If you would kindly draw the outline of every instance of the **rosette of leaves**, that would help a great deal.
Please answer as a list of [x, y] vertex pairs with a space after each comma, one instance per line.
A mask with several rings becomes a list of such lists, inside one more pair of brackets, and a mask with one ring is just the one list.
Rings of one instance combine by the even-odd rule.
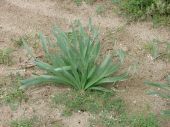
[[[77, 23], [76, 27], [73, 27], [71, 32], [63, 32], [60, 28], [56, 27], [54, 28], [53, 32], [55, 39], [54, 43], [50, 42], [46, 37], [40, 34], [40, 38], [43, 49], [45, 54], [46, 62], [39, 59], [35, 59], [35, 65], [40, 69], [46, 72], [42, 75], [37, 75], [25, 80], [21, 81], [22, 84], [21, 89], [38, 84], [43, 84], [52, 83], [58, 85], [65, 85], [73, 88], [77, 90], [85, 90], [83, 91], [89, 90], [110, 91], [103, 86], [109, 83], [116, 83], [124, 80], [128, 77], [126, 73], [115, 77], [115, 73], [119, 70], [119, 64], [114, 64], [110, 55], [107, 55], [104, 60], [100, 64], [98, 61], [100, 50], [99, 34], [98, 30], [93, 27], [91, 21], [90, 21], [88, 26], [88, 30], [82, 27], [80, 22]], [[50, 52], [50, 46], [59, 50], [55, 52]], [[30, 50], [27, 45], [28, 52]]]

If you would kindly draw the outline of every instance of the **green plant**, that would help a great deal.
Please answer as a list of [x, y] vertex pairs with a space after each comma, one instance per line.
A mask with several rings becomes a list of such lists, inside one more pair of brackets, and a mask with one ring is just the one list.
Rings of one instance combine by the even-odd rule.
[[[19, 47], [23, 46], [23, 42], [22, 38], [24, 37], [20, 37], [15, 39], [13, 37], [11, 40], [14, 44], [14, 46]], [[25, 39], [26, 39], [26, 38], [25, 37]]]
[[9, 65], [12, 63], [12, 59], [11, 52], [12, 54], [12, 49], [8, 48], [4, 48], [6, 49], [0, 49], [0, 64], [4, 64]]
[[158, 42], [159, 41], [154, 40], [153, 41], [146, 44], [145, 45], [144, 47], [145, 49], [146, 50], [151, 54], [154, 59], [158, 57], [159, 55]]
[[18, 89], [10, 89], [12, 90], [8, 92], [3, 98], [5, 102], [6, 103], [10, 104], [19, 103], [23, 100], [27, 98], [26, 97], [24, 93], [22, 93], [24, 92]]
[[23, 46], [23, 43], [22, 38], [17, 38], [19, 39], [11, 39], [14, 43], [15, 46], [19, 47]]
[[123, 0], [120, 4], [121, 8], [123, 11], [131, 16], [131, 18], [136, 19], [145, 18], [146, 14], [145, 16], [146, 12], [146, 9], [152, 4], [154, 0]]
[[[160, 88], [164, 91], [149, 91], [148, 94], [153, 95], [157, 95], [163, 98], [170, 99], [170, 74], [167, 78], [167, 83], [162, 83], [152, 82], [146, 81], [145, 84], [151, 86], [158, 87], [156, 88]], [[169, 116], [170, 116], [170, 110], [166, 110], [162, 111], [163, 114]]]
[[94, 119], [93, 119], [90, 121], [91, 125], [90, 127], [98, 126], [107, 127], [159, 127], [159, 122], [158, 122], [156, 117], [154, 116], [156, 115], [151, 114], [143, 115], [139, 114], [141, 115], [127, 115], [126, 113], [122, 114], [119, 116], [114, 116], [110, 114], [105, 114], [105, 113], [101, 115], [98, 118]]
[[119, 57], [121, 64], [123, 64], [126, 56], [126, 52], [124, 50], [120, 49], [118, 50], [117, 51], [117, 56]]
[[164, 16], [156, 15], [152, 18], [153, 20], [153, 25], [154, 27], [165, 26], [170, 26], [170, 16]]
[[74, 1], [78, 7], [79, 6], [81, 5], [83, 0], [74, 0]]
[[106, 10], [104, 6], [103, 5], [99, 5], [96, 7], [96, 11], [97, 15], [102, 15], [105, 11]]
[[88, 4], [92, 5], [96, 0], [74, 0], [74, 1], [78, 7], [79, 6], [81, 5], [83, 1]]
[[33, 119], [28, 119], [24, 118], [26, 119], [15, 120], [10, 123], [10, 127], [33, 127], [34, 121]]
[[[15, 108], [13, 109], [17, 108], [17, 107], [22, 101], [26, 101], [28, 99], [26, 95], [23, 91], [19, 89], [20, 83], [19, 83], [22, 78], [20, 78], [22, 77], [18, 75], [16, 76], [11, 75], [7, 77], [4, 77], [7, 81], [3, 81], [2, 83], [4, 84], [4, 82], [5, 82], [6, 85], [3, 87], [8, 87], [4, 89], [3, 88], [2, 86], [1, 90], [3, 91], [0, 91], [0, 98], [1, 96], [0, 100], [3, 102], [1, 103], [4, 103], [11, 106], [11, 108]], [[2, 78], [1, 81], [3, 80]]]
[[55, 103], [55, 104], [59, 105], [63, 105], [65, 107], [64, 110], [63, 114], [68, 116], [72, 114], [72, 112], [76, 112], [80, 111], [85, 112], [89, 112], [94, 114], [98, 114], [102, 112], [112, 112], [112, 111], [118, 114], [123, 113], [125, 109], [125, 105], [122, 99], [114, 97], [113, 98], [113, 93], [104, 93], [87, 91], [85, 92], [80, 91], [80, 92], [71, 91], [69, 92], [61, 93], [56, 95], [52, 98]]
[[164, 59], [170, 61], [170, 43], [168, 42], [162, 42], [158, 40], [154, 40], [144, 45], [145, 50], [147, 51], [152, 55], [153, 59], [157, 59], [159, 58]]
[[166, 48], [166, 49], [165, 53], [168, 60], [170, 61], [170, 43], [167, 43]]
[[134, 116], [131, 118], [130, 123], [131, 127], [159, 127], [159, 124], [157, 118], [154, 116], [156, 115], [150, 114], [146, 116], [143, 115], [135, 116]]
[[[56, 38], [56, 43], [50, 43], [41, 33], [40, 35], [41, 43], [44, 50], [47, 62], [44, 62], [38, 59], [35, 59], [35, 65], [46, 72], [44, 75], [38, 75], [33, 77], [29, 79], [24, 80], [20, 83], [22, 83], [21, 89], [23, 89], [36, 84], [52, 83], [59, 84], [63, 84], [67, 86], [70, 86], [77, 90], [89, 90], [110, 91], [102, 86], [109, 83], [114, 83], [125, 80], [127, 77], [126, 73], [122, 75], [118, 76], [113, 76], [119, 69], [119, 64], [112, 64], [112, 60], [110, 55], [106, 56], [102, 63], [99, 65], [98, 58], [100, 50], [100, 43], [98, 38], [99, 32], [89, 22], [89, 30], [87, 33], [82, 26], [79, 21], [78, 27], [74, 27], [70, 35], [62, 31], [56, 26], [53, 32]], [[59, 52], [55, 51], [51, 51], [48, 45], [57, 49], [56, 44], [60, 48]], [[30, 52], [29, 48], [28, 49]]]
[[119, 5], [121, 12], [127, 16], [128, 14], [128, 18], [131, 20], [144, 20], [151, 18], [155, 26], [156, 25], [165, 25], [170, 26], [170, 2], [167, 0], [123, 0], [119, 1], [115, 0], [111, 0], [114, 2], [112, 3], [117, 3]]
[[91, 5], [95, 3], [97, 0], [84, 0], [86, 3]]
[[120, 0], [111, 0], [113, 4], [114, 3], [120, 3]]
[[52, 126], [53, 127], [64, 127], [64, 125], [59, 121], [55, 122]]
[[124, 118], [123, 118], [124, 116], [127, 121], [128, 121], [128, 119], [125, 114], [123, 114], [120, 116], [116, 116], [112, 114], [106, 113], [101, 113], [103, 114], [99, 114], [101, 115], [90, 120], [90, 127], [126, 127], [126, 126], [131, 127], [129, 126], [128, 126], [128, 122], [125, 121], [124, 122]]
[[154, 0], [154, 2], [152, 2], [151, 6], [148, 8], [147, 13], [150, 15], [155, 15], [159, 14], [160, 15], [164, 15], [168, 16], [170, 13], [170, 2], [167, 0]]

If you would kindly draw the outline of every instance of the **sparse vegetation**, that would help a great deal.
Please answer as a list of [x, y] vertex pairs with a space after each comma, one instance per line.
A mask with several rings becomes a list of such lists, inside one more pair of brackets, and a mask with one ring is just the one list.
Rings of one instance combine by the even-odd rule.
[[141, 115], [136, 115], [130, 116], [126, 114], [121, 114], [120, 116], [116, 117], [112, 115], [107, 114], [103, 114], [105, 115], [102, 115], [98, 118], [94, 119], [91, 121], [91, 125], [90, 127], [100, 126], [105, 127], [128, 127], [126, 126], [131, 127], [159, 127], [159, 124], [156, 117], [154, 116], [156, 115], [151, 114], [145, 115], [147, 116]]
[[119, 57], [121, 64], [123, 64], [126, 56], [126, 52], [124, 50], [120, 49], [118, 50], [117, 51], [117, 56]]
[[159, 52], [158, 45], [159, 42], [155, 40], [153, 40], [153, 41], [148, 43], [144, 45], [145, 50], [149, 52], [154, 59], [158, 57], [159, 56]]
[[[146, 81], [145, 84], [147, 85], [156, 87], [162, 89], [162, 91], [158, 90], [159, 91], [149, 91], [148, 94], [153, 95], [157, 95], [163, 98], [165, 98], [169, 100], [170, 98], [170, 74], [167, 78], [167, 82], [165, 83], [152, 82]], [[166, 115], [170, 117], [170, 110], [165, 110], [162, 112], [165, 116]]]
[[23, 91], [19, 90], [19, 88], [13, 88], [9, 91], [4, 95], [3, 94], [3, 98], [2, 98], [6, 104], [10, 105], [11, 107], [15, 109], [16, 107], [17, 109], [17, 107], [23, 100], [27, 100], [27, 98], [25, 94], [24, 95]]
[[12, 64], [12, 56], [11, 52], [12, 54], [12, 49], [8, 48], [4, 48], [6, 49], [0, 49], [0, 64], [3, 64], [8, 65]]
[[40, 49], [39, 38], [37, 34], [26, 34], [28, 35], [24, 35], [17, 38], [12, 38], [11, 40], [15, 48], [25, 47], [24, 46], [24, 39], [26, 41], [31, 45], [32, 45], [33, 50], [36, 54], [39, 50], [38, 51], [39, 47]]
[[71, 91], [69, 92], [67, 92], [55, 95], [53, 98], [53, 101], [58, 105], [63, 105], [65, 108], [63, 113], [65, 114], [63, 115], [71, 115], [73, 111], [74, 112], [88, 112], [96, 114], [98, 114], [101, 112], [110, 112], [115, 111], [113, 112], [120, 114], [118, 113], [124, 112], [125, 109], [123, 100], [122, 100], [119, 98], [113, 96], [113, 93], [106, 93], [94, 92], [86, 91], [88, 92], [79, 91], [81, 92]]
[[35, 120], [26, 118], [24, 119], [25, 118], [21, 119], [12, 121], [11, 120], [10, 127], [33, 127], [34, 123], [34, 121]]
[[159, 127], [159, 124], [155, 115], [151, 114], [143, 115], [139, 113], [138, 115], [134, 115], [130, 113], [127, 113], [126, 108], [126, 106], [123, 100], [117, 97], [112, 93], [91, 92], [89, 91], [85, 92], [79, 91], [81, 92], [72, 91], [68, 91], [70, 92], [66, 92], [58, 94], [57, 94], [52, 98], [56, 105], [60, 107], [60, 106], [64, 107], [63, 111], [63, 115], [66, 116], [71, 116], [73, 112], [89, 112], [93, 114], [94, 114], [94, 118], [90, 118], [90, 127], [100, 126], [105, 127], [126, 127], [127, 125], [130, 127]]
[[130, 121], [130, 125], [133, 127], [159, 127], [159, 122], [157, 120], [156, 116], [152, 114], [147, 114], [149, 115], [143, 116], [145, 115], [133, 116]]
[[[11, 75], [9, 79], [8, 77], [9, 82], [8, 80], [9, 84], [8, 82], [8, 88], [7, 90], [3, 90], [3, 88], [0, 92], [1, 92], [0, 94], [1, 98], [0, 96], [1, 103], [2, 102], [6, 104], [12, 106], [10, 107], [16, 109], [21, 102], [25, 100], [26, 102], [27, 98], [27, 97], [22, 90], [19, 89], [20, 85], [20, 80], [22, 79], [21, 76], [17, 75], [15, 76]], [[6, 82], [5, 80], [4, 85]]]
[[144, 45], [145, 50], [149, 52], [153, 58], [154, 59], [158, 59], [158, 58], [162, 59], [166, 61], [170, 61], [170, 43], [168, 42], [162, 42], [158, 40], [154, 40], [150, 42], [148, 42], [148, 43]]
[[23, 42], [22, 38], [24, 37], [20, 37], [16, 39], [14, 39], [12, 38], [11, 40], [14, 44], [15, 47], [22, 47], [23, 46]]
[[79, 6], [83, 3], [81, 2], [86, 2], [84, 3], [92, 5], [96, 0], [74, 0], [74, 1], [78, 7]]
[[106, 9], [103, 5], [99, 5], [96, 7], [96, 11], [97, 15], [102, 15], [105, 11]]
[[54, 127], [65, 127], [63, 124], [57, 121], [58, 122], [56, 122], [51, 126]]

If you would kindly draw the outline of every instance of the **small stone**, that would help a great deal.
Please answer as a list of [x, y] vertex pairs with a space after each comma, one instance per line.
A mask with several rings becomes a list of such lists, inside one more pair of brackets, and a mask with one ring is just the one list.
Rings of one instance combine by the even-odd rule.
[[136, 100], [134, 100], [133, 103], [136, 104]]

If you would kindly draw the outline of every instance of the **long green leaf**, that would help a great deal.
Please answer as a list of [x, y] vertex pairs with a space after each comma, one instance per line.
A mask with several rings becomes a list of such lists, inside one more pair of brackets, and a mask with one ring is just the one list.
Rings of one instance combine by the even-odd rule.
[[107, 89], [103, 87], [95, 86], [97, 87], [92, 87], [89, 89], [99, 91], [105, 92], [109, 93], [107, 92], [112, 92], [112, 90]]
[[115, 83], [121, 81], [127, 80], [128, 75], [125, 73], [125, 74], [118, 76], [114, 77], [110, 77], [104, 78], [98, 82], [95, 83], [95, 85], [103, 84], [108, 83]]
[[22, 87], [21, 85], [20, 89], [24, 89], [31, 86], [38, 84], [45, 84], [49, 82], [57, 83], [61, 83], [65, 84], [66, 83], [59, 78], [55, 76], [45, 75], [40, 75], [42, 76], [37, 76], [29, 79], [23, 80], [21, 81]]
[[168, 84], [165, 84], [154, 82], [145, 81], [144, 83], [147, 85], [148, 85], [161, 88], [165, 90], [170, 90], [170, 88]]

